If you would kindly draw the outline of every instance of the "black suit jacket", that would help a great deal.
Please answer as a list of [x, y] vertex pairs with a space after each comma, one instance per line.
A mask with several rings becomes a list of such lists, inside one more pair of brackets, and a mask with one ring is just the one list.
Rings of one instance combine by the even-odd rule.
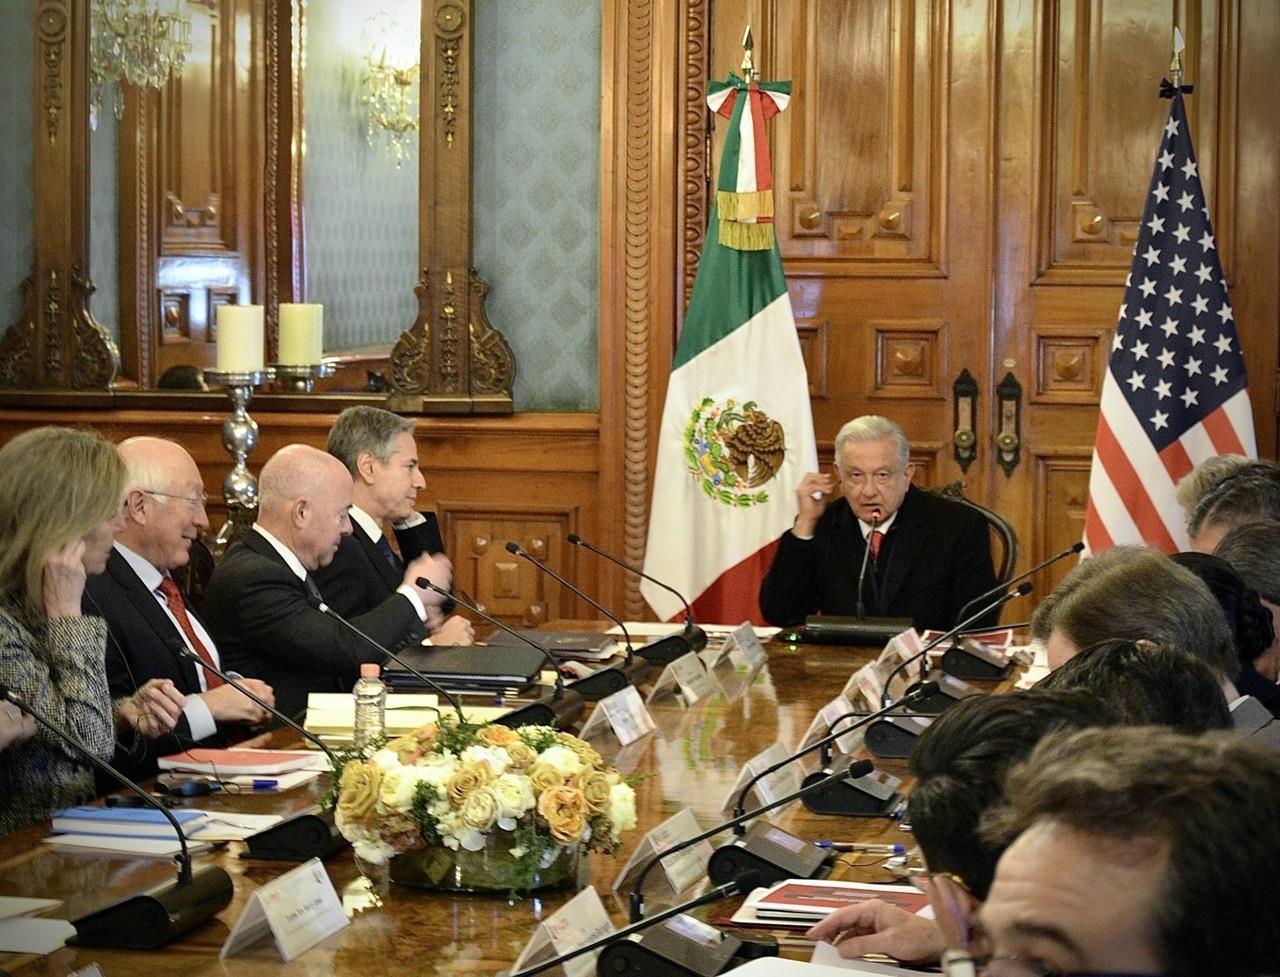
[[[201, 689], [195, 665], [176, 649], [186, 646], [178, 630], [123, 556], [113, 548], [103, 574], [87, 579], [82, 606], [85, 613], [102, 616], [108, 625], [106, 664], [109, 687], [113, 699], [129, 696], [151, 678], [168, 678], [183, 695], [199, 694]], [[194, 743], [187, 720], [183, 715], [173, 733], [153, 740], [144, 739], [126, 752], [118, 746], [114, 762], [130, 775], [147, 778], [157, 772], [157, 758], [188, 748]], [[200, 746], [223, 746], [238, 730], [220, 728], [216, 734], [198, 742]]]
[[[260, 678], [273, 687], [278, 710], [297, 719], [305, 709], [308, 692], [349, 692], [357, 679], [361, 662], [383, 663], [383, 654], [310, 603], [306, 586], [265, 538], [252, 530], [228, 551], [210, 579], [202, 610], [227, 668]], [[350, 618], [351, 623], [378, 642], [395, 648], [421, 624], [412, 603], [404, 595], [394, 594], [368, 612]]]
[[[367, 613], [388, 599], [402, 583], [402, 577], [390, 564], [358, 522], [352, 520], [353, 534], [342, 539], [333, 562], [312, 574], [326, 602], [336, 611], [346, 617]], [[405, 530], [396, 530], [396, 536], [402, 556], [407, 563], [424, 553], [437, 554], [443, 550], [435, 514], [425, 514], [427, 521]], [[401, 644], [418, 643], [425, 635], [425, 628], [420, 626], [412, 633], [406, 634]]]
[[[995, 586], [988, 525], [980, 513], [969, 507], [910, 486], [885, 540], [886, 550], [881, 552], [878, 580], [865, 583], [867, 616], [910, 617], [917, 629], [953, 627], [964, 603]], [[843, 499], [836, 499], [819, 520], [812, 540], [797, 539], [789, 529], [782, 537], [760, 593], [760, 606], [767, 620], [778, 627], [799, 624], [809, 614], [854, 615], [857, 609], [857, 580], [866, 544], [854, 513]], [[994, 623], [999, 614], [991, 614], [985, 623]]]

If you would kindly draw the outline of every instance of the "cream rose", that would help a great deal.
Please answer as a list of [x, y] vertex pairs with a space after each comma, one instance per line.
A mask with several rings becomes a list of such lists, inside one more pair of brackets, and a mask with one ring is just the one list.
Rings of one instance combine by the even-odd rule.
[[605, 814], [609, 806], [611, 793], [611, 786], [605, 774], [593, 770], [589, 770], [582, 773], [577, 779], [577, 786], [582, 793], [589, 813], [593, 815]]
[[523, 776], [507, 773], [498, 778], [491, 787], [498, 802], [498, 824], [500, 828], [510, 831], [515, 829], [517, 820], [535, 806], [536, 800], [530, 780]]
[[466, 748], [461, 754], [461, 758], [464, 763], [474, 763], [486, 765], [494, 777], [504, 773], [510, 765], [510, 759], [505, 749], [500, 747], [489, 747], [475, 744]]
[[344, 767], [339, 783], [339, 794], [338, 807], [345, 821], [350, 822], [363, 822], [375, 816], [382, 774], [379, 767], [369, 761], [350, 761]]
[[610, 823], [611, 840], [616, 843], [621, 833], [634, 828], [637, 823], [635, 792], [628, 784], [620, 782], [611, 786], [607, 816]]
[[397, 766], [383, 773], [379, 789], [379, 799], [385, 809], [406, 813], [411, 807], [418, 780], [415, 769]]
[[537, 754], [530, 746], [518, 739], [513, 742], [504, 746], [510, 762], [510, 770], [520, 772], [529, 771], [537, 761]]
[[445, 783], [445, 791], [454, 808], [460, 808], [466, 797], [475, 790], [492, 782], [495, 778], [486, 763], [462, 762]]
[[529, 778], [535, 795], [540, 796], [548, 790], [554, 787], [563, 786], [566, 778], [562, 773], [552, 766], [539, 762], [537, 762], [529, 774]]
[[459, 811], [459, 816], [463, 825], [474, 830], [485, 831], [494, 824], [498, 817], [499, 809], [499, 802], [492, 787], [483, 786], [476, 789], [466, 796]]
[[575, 751], [564, 745], [553, 745], [542, 752], [538, 758], [538, 765], [545, 765], [554, 769], [564, 777], [572, 776], [581, 772], [584, 768], [583, 760]]

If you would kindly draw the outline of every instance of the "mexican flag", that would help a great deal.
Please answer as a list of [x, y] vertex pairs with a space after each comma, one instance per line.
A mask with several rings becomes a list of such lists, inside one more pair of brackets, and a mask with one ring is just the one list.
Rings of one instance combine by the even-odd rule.
[[[757, 83], [730, 74], [728, 82], [712, 84], [707, 104], [730, 122], [710, 225], [671, 374], [660, 433], [644, 570], [689, 597], [699, 620], [725, 623], [762, 622], [757, 593], [780, 536], [792, 524], [796, 513], [795, 488], [805, 473], [818, 469], [806, 374], [773, 227], [773, 183], [763, 122], [787, 106], [790, 83]], [[661, 620], [675, 618], [684, 609], [675, 597], [645, 581], [640, 591]]]

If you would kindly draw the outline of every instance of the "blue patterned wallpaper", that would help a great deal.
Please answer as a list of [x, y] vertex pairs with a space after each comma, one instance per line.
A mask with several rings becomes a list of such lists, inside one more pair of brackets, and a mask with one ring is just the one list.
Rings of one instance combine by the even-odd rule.
[[33, 125], [32, 110], [34, 3], [0, 3], [0, 37], [27, 39], [26, 43], [13, 43], [0, 63], [0, 119], [4, 120], [6, 132], [0, 143], [0, 213], [3, 217], [3, 229], [0, 233], [0, 334], [18, 320], [22, 310], [21, 282], [30, 274], [33, 260], [33, 218], [34, 200]]
[[118, 124], [111, 107], [112, 94], [104, 94], [104, 105], [97, 117], [97, 129], [91, 131], [89, 145], [90, 167], [90, 225], [89, 229], [90, 277], [97, 288], [90, 300], [90, 309], [98, 321], [118, 343], [120, 322], [117, 203], [117, 172], [118, 166], [117, 143]]
[[493, 286], [487, 304], [490, 321], [506, 336], [515, 354], [518, 374], [513, 397], [518, 410], [595, 410], [598, 404], [600, 78], [601, 4], [596, 0], [480, 0], [475, 13], [473, 256], [478, 273]]

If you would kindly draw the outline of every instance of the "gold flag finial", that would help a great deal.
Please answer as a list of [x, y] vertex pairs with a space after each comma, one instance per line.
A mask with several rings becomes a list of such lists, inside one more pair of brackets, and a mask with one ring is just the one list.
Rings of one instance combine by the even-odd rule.
[[1185, 48], [1185, 43], [1179, 28], [1175, 27], [1173, 32], [1172, 49], [1172, 56], [1169, 70], [1171, 76], [1170, 81], [1175, 89], [1179, 88], [1182, 83], [1183, 74], [1182, 53]]
[[750, 82], [759, 78], [759, 74], [753, 64], [753, 41], [750, 24], [746, 26], [742, 43], [744, 54], [740, 69], [745, 81]]

